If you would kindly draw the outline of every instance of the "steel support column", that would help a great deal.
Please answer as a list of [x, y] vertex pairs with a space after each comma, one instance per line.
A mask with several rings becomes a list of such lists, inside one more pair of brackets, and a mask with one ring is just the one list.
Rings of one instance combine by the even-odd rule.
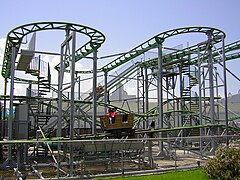
[[73, 32], [72, 35], [72, 47], [71, 60], [70, 64], [71, 63], [70, 71], [71, 77], [71, 87], [70, 106], [71, 106], [70, 109], [70, 139], [73, 140], [74, 132], [73, 133], [74, 129], [74, 115], [75, 107], [74, 102], [75, 96], [74, 98], [75, 90], [75, 44], [76, 46], [75, 32]]
[[[75, 108], [74, 101], [75, 79], [75, 55], [76, 37], [76, 32], [74, 32], [71, 34], [72, 40], [72, 47], [71, 60], [70, 64], [71, 63], [70, 71], [71, 77], [71, 89], [70, 108], [70, 140], [72, 141], [74, 138], [74, 114]], [[73, 147], [71, 142], [70, 149], [70, 175], [73, 176]]]
[[[60, 65], [58, 81], [59, 81], [58, 90], [58, 117], [57, 132], [57, 136], [60, 137], [62, 136], [62, 101], [63, 103], [62, 98], [64, 88], [63, 87], [63, 83], [65, 67], [65, 62], [69, 57], [70, 64], [71, 84], [70, 105], [70, 115], [69, 134], [71, 142], [74, 138], [74, 115], [75, 107], [74, 103], [75, 77], [75, 60], [76, 32], [74, 32], [70, 35], [69, 36], [69, 31], [67, 28], [66, 33], [66, 38], [62, 44], [61, 45], [61, 52]], [[71, 143], [69, 144], [70, 156], [69, 162], [70, 168], [70, 176], [73, 176], [73, 148]], [[60, 157], [58, 154], [58, 165], [57, 163], [58, 171], [58, 177], [59, 175], [60, 162]], [[69, 42], [72, 41], [71, 52]], [[60, 144], [58, 144], [58, 151], [61, 149]], [[65, 48], [65, 53], [64, 51]]]
[[[81, 85], [80, 87], [81, 83], [81, 77], [79, 77], [81, 76], [77, 77], [78, 73], [76, 71], [76, 77], [78, 80], [78, 100], [81, 100]], [[81, 111], [80, 113], [80, 107], [79, 106], [81, 105], [78, 104], [78, 110], [77, 108], [78, 118], [78, 122], [77, 120], [78, 124], [78, 129], [77, 133], [78, 131], [78, 136], [80, 136], [81, 121], [80, 117], [79, 119], [80, 115]]]
[[[198, 45], [198, 78], [199, 94], [199, 121], [201, 126], [203, 124], [202, 120], [203, 116], [202, 112], [203, 114], [202, 107], [202, 89], [201, 74], [201, 65], [200, 52], [200, 48]], [[202, 139], [203, 133], [203, 129], [201, 128], [199, 129], [200, 133], [200, 153], [202, 156], [203, 151], [202, 153], [203, 147], [203, 143]]]
[[[163, 62], [162, 51], [162, 42], [159, 42], [158, 46], [157, 44], [158, 54], [158, 68], [157, 75], [158, 79], [157, 83], [157, 88], [158, 94], [157, 92], [158, 102], [158, 108], [159, 114], [157, 128], [163, 128], [163, 91], [162, 93], [163, 89], [162, 90], [163, 85], [162, 78], [163, 80], [162, 67]], [[163, 141], [159, 141], [159, 148], [161, 154], [163, 151]], [[159, 137], [162, 138], [162, 133], [161, 134], [160, 132]]]
[[[105, 105], [107, 104], [108, 100], [107, 84], [107, 77], [108, 73], [106, 72], [104, 72], [104, 101]], [[107, 111], [107, 106], [105, 106], [104, 109], [105, 116], [108, 112]]]
[[[148, 68], [146, 67], [144, 67], [144, 73], [145, 81], [144, 79], [145, 94], [145, 102], [144, 100], [145, 104], [144, 103], [145, 109], [144, 107], [146, 113], [147, 112], [149, 111], [149, 96], [148, 89], [149, 91], [148, 73]], [[146, 116], [146, 127], [144, 128], [149, 128], [148, 116], [147, 118]]]
[[224, 84], [224, 102], [225, 110], [224, 108], [225, 112], [225, 118], [226, 134], [226, 147], [230, 146], [229, 145], [228, 132], [228, 108], [227, 93], [227, 81], [226, 66], [225, 48], [225, 43], [224, 36], [222, 36], [222, 54], [223, 68]]
[[[181, 63], [181, 67], [179, 67], [180, 74], [179, 75], [179, 81], [180, 95], [180, 107], [179, 105], [180, 109], [179, 109], [181, 112], [181, 114], [183, 114], [182, 112], [183, 108], [184, 104], [183, 99], [183, 77], [182, 66], [183, 66]], [[183, 116], [180, 116], [179, 121], [181, 122], [178, 122], [178, 126], [182, 127], [183, 125]], [[183, 133], [180, 134], [182, 134], [181, 137], [183, 136]]]
[[[6, 105], [7, 99], [8, 98], [4, 97], [4, 108], [3, 119], [6, 120]], [[6, 77], [5, 81], [4, 94], [6, 97], [7, 93], [7, 88], [8, 80]], [[4, 132], [3, 137], [4, 139], [5, 134]], [[4, 129], [4, 131], [5, 131], [5, 130]]]
[[[137, 113], [140, 114], [140, 91], [139, 93], [140, 87], [140, 80], [139, 75], [140, 73], [138, 69], [137, 74]], [[138, 122], [138, 127], [136, 128], [140, 128], [140, 122]]]
[[[81, 77], [79, 75], [78, 80], [78, 100], [82, 99], [81, 98]], [[77, 72], [76, 75], [77, 77]]]
[[61, 50], [60, 55], [61, 53], [60, 62], [60, 68], [58, 72], [58, 115], [57, 132], [57, 136], [60, 137], [62, 136], [62, 97], [63, 93], [62, 91], [63, 85], [64, 71], [65, 67], [64, 64], [65, 66], [64, 50], [64, 46], [63, 43], [61, 46]]
[[[144, 80], [145, 82], [143, 72], [143, 68], [141, 68], [140, 76], [143, 78], [141, 78], [142, 82], [142, 92], [143, 90], [142, 95], [142, 113], [145, 114], [146, 113], [145, 108], [145, 85]], [[142, 125], [143, 129], [147, 128], [146, 127], [146, 120], [144, 117], [144, 122], [143, 120]]]
[[[5, 127], [6, 113], [6, 106], [7, 100], [5, 96], [4, 99], [4, 103], [3, 108], [4, 106], [3, 113], [3, 119], [2, 123], [3, 121], [2, 132], [2, 138], [6, 137], [5, 136], [6, 129], [5, 131], [5, 129], [6, 125]], [[5, 81], [4, 94], [6, 97], [7, 93], [7, 87], [8, 81], [6, 78]]]
[[[214, 94], [214, 83], [213, 76], [214, 78], [213, 69], [212, 50], [212, 32], [210, 31], [209, 30], [207, 34], [208, 38], [208, 60], [209, 76], [209, 85], [210, 101], [210, 113], [211, 123], [214, 124], [215, 124], [215, 111]], [[214, 150], [216, 147], [216, 146], [214, 138], [212, 137], [211, 140], [211, 146]], [[215, 136], [214, 135], [214, 130], [211, 130], [211, 136]]]
[[[16, 48], [14, 44], [12, 48], [11, 65], [11, 76], [10, 93], [10, 98], [9, 111], [8, 128], [8, 138], [10, 141], [13, 137], [12, 138], [13, 122], [13, 103], [14, 89], [14, 85], [15, 69], [16, 52]], [[12, 145], [9, 145], [8, 152], [8, 159], [10, 163], [12, 159]]]
[[93, 108], [92, 113], [92, 134], [95, 135], [96, 135], [96, 127], [97, 111], [97, 95], [96, 91], [97, 85], [97, 50], [94, 50], [93, 55], [93, 94], [92, 92], [93, 96], [93, 100], [92, 104]]

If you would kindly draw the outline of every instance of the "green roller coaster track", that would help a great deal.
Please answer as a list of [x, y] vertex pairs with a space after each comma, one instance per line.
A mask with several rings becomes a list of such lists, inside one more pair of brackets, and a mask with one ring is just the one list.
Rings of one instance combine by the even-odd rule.
[[26, 24], [18, 27], [10, 31], [7, 36], [5, 51], [3, 61], [2, 72], [2, 76], [5, 78], [9, 78], [10, 76], [11, 62], [11, 57], [12, 49], [15, 45], [17, 53], [21, 45], [23, 38], [27, 35], [34, 32], [46, 30], [57, 30], [74, 31], [88, 36], [90, 39], [89, 41], [76, 50], [76, 61], [80, 60], [81, 58], [85, 57], [90, 54], [97, 49], [103, 44], [105, 40], [105, 36], [100, 32], [95, 29], [85, 26], [77, 24], [62, 22], [38, 22], [36, 23]]
[[[217, 101], [219, 93], [210, 93], [216, 88], [227, 87], [226, 81], [219, 83], [215, 83], [213, 78], [216, 71], [216, 82], [221, 76], [216, 69], [213, 74], [210, 68], [221, 65], [225, 73], [227, 71], [240, 81], [237, 77], [226, 68], [225, 61], [240, 58], [240, 40], [224, 46], [225, 33], [219, 29], [208, 27], [188, 27], [178, 28], [163, 32], [153, 37], [125, 53], [118, 54], [118, 58], [97, 69], [93, 63], [93, 70], [86, 71], [79, 69], [74, 70], [75, 65], [69, 68], [71, 56], [75, 53], [75, 62], [87, 58], [93, 60], [98, 60], [97, 51], [105, 41], [105, 36], [97, 30], [83, 25], [61, 22], [37, 22], [19, 26], [8, 33], [2, 67], [2, 75], [7, 84], [7, 78], [11, 78], [11, 90], [10, 95], [0, 95], [0, 100], [4, 100], [4, 112], [7, 108], [6, 103], [10, 102], [9, 117], [2, 118], [2, 131], [3, 139], [0, 139], [0, 155], [1, 167], [13, 169], [17, 178], [22, 178], [21, 169], [26, 166], [30, 168], [23, 171], [25, 177], [25, 172], [32, 171], [31, 176], [35, 174], [42, 178], [41, 172], [51, 165], [57, 178], [76, 177], [88, 177], [88, 174], [98, 172], [96, 163], [107, 170], [102, 175], [116, 171], [112, 166], [117, 165], [122, 172], [127, 169], [141, 172], [146, 169], [158, 171], [157, 165], [160, 158], [176, 159], [178, 150], [190, 152], [198, 155], [199, 160], [213, 154], [215, 146], [224, 143], [228, 146], [230, 138], [234, 140], [239, 138], [239, 115], [227, 108], [227, 100], [223, 106], [221, 101]], [[61, 30], [68, 35], [72, 32], [80, 33], [88, 37], [88, 41], [75, 51], [61, 54], [66, 61], [62, 67], [60, 76], [73, 70], [71, 81], [63, 84], [60, 89], [55, 85], [51, 83], [51, 74], [48, 62], [48, 75], [40, 73], [42, 69], [40, 56], [38, 69], [21, 69], [36, 77], [29, 79], [18, 77], [13, 77], [13, 62], [19, 53], [24, 37], [36, 31]], [[202, 34], [207, 40], [180, 50], [171, 49], [172, 53], [164, 54], [164, 41], [175, 36], [189, 33]], [[79, 81], [78, 95], [81, 95], [80, 87], [84, 87], [81, 82], [87, 82], [92, 78], [80, 79], [78, 74], [89, 74], [93, 74], [93, 88], [86, 92], [87, 97], [83, 100], [76, 100], [73, 95], [76, 91], [71, 89], [71, 98], [64, 95], [69, 87], [73, 87]], [[137, 97], [124, 98], [119, 97], [119, 102], [108, 97], [118, 87], [137, 80]], [[100, 119], [106, 113], [108, 108], [114, 108], [120, 116], [117, 116], [115, 123], [116, 130], [107, 130], [101, 127]], [[14, 83], [24, 83], [29, 85], [26, 97], [14, 95]], [[152, 58], [145, 58], [151, 49], [158, 50], [159, 54]], [[123, 123], [132, 123], [132, 119], [125, 115], [134, 113], [134, 121], [133, 126], [123, 127]], [[104, 73], [104, 82], [97, 85], [96, 81], [102, 77], [96, 73]], [[55, 66], [55, 70], [60, 71], [60, 63]], [[231, 117], [223, 116], [232, 111]], [[89, 163], [91, 171], [85, 171]], [[135, 62], [144, 56], [144, 61]], [[210, 69], [205, 76], [205, 67]], [[56, 92], [59, 96], [51, 95], [51, 92]], [[117, 123], [119, 118], [122, 117], [122, 123]], [[127, 155], [124, 159], [118, 154]], [[201, 88], [201, 81], [206, 84]], [[20, 116], [19, 114], [24, 109], [24, 114]], [[113, 57], [112, 55], [98, 58]], [[75, 165], [80, 165], [77, 171]], [[210, 87], [212, 82], [215, 87]], [[116, 157], [113, 162], [111, 157]], [[207, 79], [202, 81], [201, 77]], [[197, 93], [203, 91], [202, 95]], [[157, 95], [150, 92], [157, 92]], [[48, 53], [56, 55], [58, 53]], [[133, 161], [136, 165], [132, 166]], [[34, 52], [39, 54], [43, 52]], [[198, 64], [200, 58], [201, 64]], [[130, 100], [132, 104], [128, 104]]]
[[[175, 52], [168, 54], [164, 55], [163, 58], [164, 63], [167, 63], [162, 65], [164, 66], [168, 64], [168, 62], [172, 62], [175, 59], [179, 59], [191, 54], [191, 53], [196, 51], [197, 49], [197, 45], [195, 45], [184, 49], [179, 52]], [[228, 53], [232, 51], [239, 50], [240, 48], [240, 41], [236, 41], [227, 45], [225, 45], [225, 52]], [[156, 58], [146, 61], [139, 64], [140, 67], [152, 67], [157, 66], [157, 58]], [[236, 59], [240, 57], [240, 52], [234, 52], [234, 53], [226, 55], [226, 61]], [[25, 79], [17, 77], [15, 77], [16, 82], [17, 81], [35, 84], [39, 83], [38, 82], [34, 80]], [[196, 63], [196, 59], [192, 59], [191, 61], [191, 65], [192, 64]], [[77, 72], [84, 73], [89, 73], [92, 71], [79, 71]], [[214, 57], [219, 55], [218, 53], [214, 51], [213, 56]], [[136, 66], [131, 74], [133, 74], [138, 69]], [[55, 92], [57, 91], [56, 89], [51, 86], [50, 88]], [[205, 47], [201, 46], [200, 49], [200, 50], [204, 50]], [[215, 57], [216, 61], [220, 60], [218, 56], [217, 59]], [[63, 99], [67, 99], [66, 95]], [[220, 51], [220, 49], [217, 50]]]
[[203, 33], [207, 34], [208, 32], [212, 32], [213, 38], [214, 39], [219, 40], [220, 37], [220, 40], [223, 35], [225, 39], [225, 33], [222, 31], [214, 28], [208, 27], [183, 27], [185, 28], [180, 28], [167, 31], [166, 31], [155, 36], [136, 47], [132, 49], [128, 52], [116, 59], [99, 69], [99, 71], [108, 72], [117, 67], [127, 62], [145, 52], [146, 52], [151, 49], [156, 48], [158, 44], [161, 44], [164, 40], [173, 36], [182, 34], [191, 33]]
[[[24, 36], [35, 31], [56, 29], [57, 30], [64, 30], [68, 29], [82, 33], [87, 35], [92, 39], [76, 51], [76, 61], [77, 61], [91, 53], [95, 48], [99, 48], [105, 40], [104, 35], [94, 29], [84, 26], [80, 25], [61, 22], [42, 22], [38, 23], [27, 24], [20, 26], [9, 32], [7, 39], [7, 43], [5, 51], [2, 73], [3, 77], [8, 78], [11, 65], [11, 49], [14, 42], [19, 49], [19, 47]], [[123, 64], [147, 51], [150, 49], [154, 48], [160, 43], [159, 40], [162, 42], [169, 37], [181, 34], [188, 33], [206, 33], [210, 31], [212, 32], [214, 38], [217, 39], [218, 37], [223, 35], [225, 38], [225, 33], [217, 29], [208, 27], [184, 27], [163, 32], [151, 38], [145, 42], [134, 48], [132, 50], [111, 62], [99, 69], [98, 71], [103, 71], [108, 72], [113, 69]], [[179, 52], [177, 52], [166, 55], [163, 58], [164, 62], [168, 62], [174, 59], [183, 57], [196, 50], [197, 46], [196, 45]], [[234, 50], [240, 48], [239, 41], [225, 46], [226, 48], [226, 52]], [[140, 65], [146, 66], [146, 63], [152, 65], [156, 64], [156, 59], [149, 61], [145, 62]], [[227, 59], [232, 58], [230, 59], [239, 57], [239, 53], [235, 53], [235, 54], [227, 56]], [[92, 73], [92, 71], [76, 71], [83, 73]], [[94, 47], [90, 51], [89, 46]], [[20, 79], [23, 81], [30, 81], [28, 80]], [[201, 50], [205, 49], [202, 45]], [[57, 69], [57, 65], [55, 68]]]
[[[3, 62], [2, 73], [3, 78], [9, 78], [10, 74], [11, 64], [11, 54], [13, 46], [15, 46], [17, 53], [19, 49], [24, 36], [37, 31], [48, 30], [66, 30], [75, 31], [87, 35], [91, 40], [76, 50], [76, 61], [80, 60], [80, 59], [85, 57], [100, 47], [102, 43], [104, 43], [105, 39], [104, 35], [100, 32], [92, 28], [85, 26], [76, 24], [61, 22], [40, 22], [23, 25], [18, 27], [9, 32], [7, 36], [7, 40]], [[207, 27], [183, 27], [163, 32], [153, 37], [119, 57], [104, 66], [97, 71], [100, 72], [109, 72], [114, 69], [120, 66], [138, 56], [146, 52], [151, 49], [156, 48], [159, 44], [163, 43], [166, 39], [177, 35], [189, 33], [201, 33], [208, 34], [210, 31], [215, 42], [216, 43], [221, 41], [226, 36], [224, 32], [215, 28]], [[169, 54], [163, 56], [163, 63], [169, 63], [175, 59], [179, 59], [191, 54], [191, 53], [196, 52], [199, 47], [201, 52], [206, 49], [207, 45], [203, 43], [204, 44], [199, 45], [195, 45], [191, 47]], [[236, 42], [229, 44], [224, 47], [226, 53], [236, 50], [240, 49], [240, 41], [236, 41]], [[140, 66], [148, 66], [146, 67], [157, 65], [157, 58], [147, 61], [142, 63]], [[100, 102], [98, 102], [98, 105], [116, 108], [121, 112], [126, 113], [130, 113], [122, 108]], [[235, 53], [226, 55], [226, 60], [234, 59], [240, 57], [240, 53]], [[153, 116], [152, 112], [158, 107], [155, 107], [145, 114], [137, 115], [139, 117]], [[21, 81], [37, 83], [38, 81], [26, 80], [19, 78], [14, 79]], [[217, 51], [221, 51], [221, 49], [217, 49], [213, 52], [213, 56], [217, 56], [219, 55]], [[197, 63], [196, 58], [190, 61], [192, 65]], [[92, 102], [80, 101], [75, 102], [90, 104]], [[92, 73], [92, 71], [76, 71], [83, 73]], [[53, 91], [57, 91], [57, 90], [49, 86]], [[131, 73], [136, 72], [136, 67]], [[58, 69], [56, 65], [55, 69]]]
[[[178, 52], [174, 52], [163, 56], [163, 62], [166, 63], [170, 62], [175, 59], [180, 59], [188, 55], [190, 55], [194, 52], [197, 52], [198, 48], [198, 45], [194, 45], [194, 46], [189, 47], [182, 50]], [[226, 53], [240, 49], [240, 41], [237, 41], [224, 46], [226, 47], [223, 48], [225, 49], [225, 53]], [[142, 63], [141, 62], [141, 66], [148, 67], [153, 66], [157, 66], [157, 58], [153, 58], [155, 59], [151, 59]], [[226, 60], [230, 60], [235, 59], [240, 57], [240, 53], [238, 52], [239, 53], [227, 54], [226, 56]], [[191, 65], [197, 64], [197, 58], [194, 58], [190, 60]], [[221, 51], [221, 49], [218, 49], [213, 52], [213, 57], [218, 56], [219, 56], [218, 52], [216, 51]], [[207, 45], [202, 44], [200, 47], [199, 45], [200, 51], [205, 50], [206, 46]], [[206, 60], [207, 57], [203, 58]]]

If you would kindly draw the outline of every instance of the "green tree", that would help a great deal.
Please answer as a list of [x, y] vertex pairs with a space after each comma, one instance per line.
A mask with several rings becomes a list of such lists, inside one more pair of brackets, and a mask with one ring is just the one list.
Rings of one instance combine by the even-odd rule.
[[224, 147], [220, 147], [216, 150], [215, 155], [215, 157], [208, 161], [205, 167], [204, 168], [205, 171], [208, 176], [209, 177], [213, 179], [226, 180], [239, 180], [240, 178], [240, 149], [238, 149], [230, 147], [228, 148]]

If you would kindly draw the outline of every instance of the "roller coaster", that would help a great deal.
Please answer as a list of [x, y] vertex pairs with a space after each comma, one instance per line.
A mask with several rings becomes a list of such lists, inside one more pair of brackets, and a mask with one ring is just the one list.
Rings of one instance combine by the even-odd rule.
[[[10, 31], [7, 36], [5, 51], [3, 58], [2, 75], [5, 81], [5, 92], [0, 97], [2, 103], [1, 114], [0, 169], [13, 171], [17, 178], [31, 178], [30, 170], [35, 178], [65, 178], [69, 177], [82, 178], [101, 172], [110, 173], [117, 172], [116, 167], [121, 166], [121, 173], [128, 172], [133, 163], [137, 164], [135, 171], [157, 169], [156, 157], [175, 159], [173, 150], [187, 150], [201, 158], [211, 156], [217, 147], [223, 144], [227, 146], [239, 137], [239, 115], [228, 108], [227, 93], [227, 74], [240, 81], [240, 79], [226, 67], [226, 62], [240, 58], [240, 41], [225, 45], [225, 33], [221, 30], [210, 27], [186, 27], [173, 29], [160, 33], [125, 53], [117, 54], [117, 59], [112, 56], [105, 56], [114, 59], [102, 67], [98, 68], [97, 61], [105, 57], [98, 57], [98, 52], [105, 40], [104, 34], [93, 28], [77, 24], [62, 22], [38, 22], [20, 26]], [[40, 51], [35, 50], [37, 33], [41, 31], [64, 31], [64, 36], [60, 45], [60, 53]], [[201, 35], [202, 40], [191, 46], [165, 47], [165, 43], [173, 37], [189, 35]], [[43, 61], [42, 54], [58, 56], [60, 60], [53, 70], [48, 62]], [[133, 85], [137, 95], [130, 98], [122, 96], [122, 88]], [[26, 86], [26, 95], [15, 95], [15, 87], [17, 83]], [[78, 69], [77, 63], [86, 60], [93, 66], [91, 70]], [[78, 48], [76, 47], [79, 35], [88, 37], [89, 39]], [[27, 48], [23, 49], [25, 36], [32, 36]], [[114, 121], [110, 121], [109, 109], [115, 109]], [[106, 169], [97, 171], [93, 170], [96, 164], [101, 164]], [[19, 70], [33, 78], [26, 78], [16, 75]], [[48, 170], [38, 170], [47, 167], [54, 169], [50, 176]], [[81, 88], [86, 89], [86, 83], [89, 88], [88, 92], [82, 93]], [[118, 98], [114, 100], [110, 97], [118, 93]], [[57, 79], [57, 85], [52, 83], [52, 78]], [[70, 77], [68, 82], [66, 82], [66, 76]], [[89, 78], [82, 79], [85, 76]]]

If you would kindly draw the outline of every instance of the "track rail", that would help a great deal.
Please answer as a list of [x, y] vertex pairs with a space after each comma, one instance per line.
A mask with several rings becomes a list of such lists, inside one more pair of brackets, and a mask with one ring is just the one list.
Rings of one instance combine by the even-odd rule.
[[5, 51], [3, 60], [2, 75], [5, 78], [9, 78], [10, 76], [12, 49], [15, 45], [17, 53], [20, 48], [21, 44], [24, 37], [29, 34], [35, 32], [39, 31], [52, 30], [56, 30], [73, 31], [86, 35], [90, 38], [90, 40], [75, 51], [76, 55], [76, 61], [77, 61], [93, 52], [93, 51], [97, 49], [103, 44], [105, 40], [105, 36], [99, 31], [95, 29], [82, 25], [70, 23], [62, 22], [39, 22], [35, 23], [32, 23], [23, 25], [16, 28], [10, 31], [7, 36]]
[[[180, 59], [187, 56], [193, 54], [191, 53], [197, 52], [198, 48], [200, 48], [200, 51], [202, 51], [206, 49], [206, 45], [204, 44], [203, 43], [200, 47], [198, 44], [184, 49], [180, 51], [167, 54], [163, 56], [163, 62], [166, 63], [173, 62], [174, 59]], [[230, 53], [231, 51], [235, 51], [240, 49], [240, 41], [236, 41], [234, 42], [224, 46], [225, 52], [226, 53]], [[157, 66], [158, 60], [157, 58], [154, 58], [147, 61], [141, 63], [141, 66], [148, 67], [153, 66]], [[231, 54], [226, 54], [226, 60], [232, 60], [240, 57], [240, 53], [239, 52], [235, 52]], [[221, 52], [222, 49], [220, 48], [218, 49], [213, 51], [213, 58], [218, 57], [215, 61], [219, 61], [219, 55], [218, 52]], [[191, 58], [190, 61], [191, 65], [197, 64], [197, 58]], [[207, 60], [207, 56], [203, 58]]]
[[206, 34], [209, 32], [213, 33], [212, 34], [212, 38], [216, 40], [217, 41], [221, 41], [221, 37], [224, 36], [225, 39], [225, 35], [226, 36], [224, 32], [218, 29], [209, 27], [185, 27], [183, 28], [179, 28], [163, 32], [155, 36], [136, 47], [132, 49], [128, 52], [119, 57], [111, 62], [102, 67], [99, 71], [108, 72], [121, 65], [140, 55], [145, 52], [146, 52], [151, 49], [156, 48], [158, 44], [160, 44], [166, 40], [166, 39], [177, 35], [189, 33], [202, 33]]

